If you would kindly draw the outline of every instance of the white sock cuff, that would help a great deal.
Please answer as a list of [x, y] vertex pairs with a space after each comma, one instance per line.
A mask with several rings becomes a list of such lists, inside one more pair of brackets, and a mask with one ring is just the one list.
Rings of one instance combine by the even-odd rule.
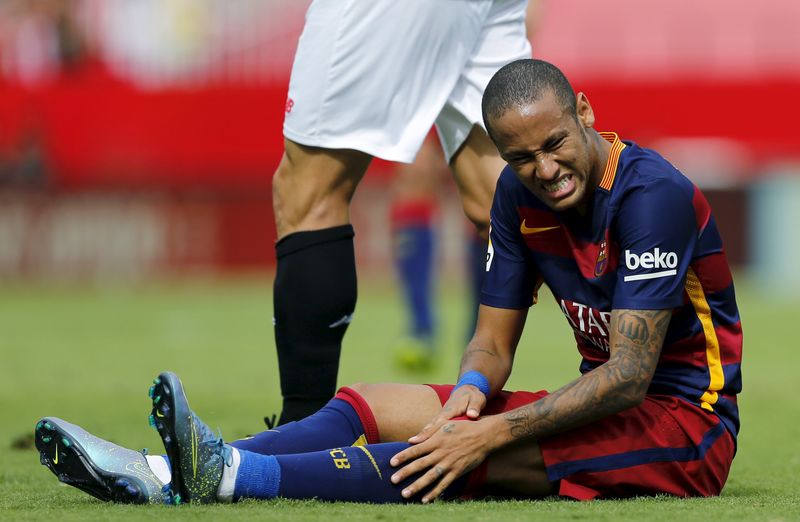
[[236, 448], [231, 448], [232, 452], [232, 466], [223, 465], [223, 471], [221, 480], [217, 492], [217, 499], [222, 502], [231, 503], [233, 500], [236, 478], [241, 460], [241, 456], [239, 452]]
[[144, 455], [151, 470], [163, 484], [167, 484], [171, 482], [171, 470], [167, 460], [163, 455]]

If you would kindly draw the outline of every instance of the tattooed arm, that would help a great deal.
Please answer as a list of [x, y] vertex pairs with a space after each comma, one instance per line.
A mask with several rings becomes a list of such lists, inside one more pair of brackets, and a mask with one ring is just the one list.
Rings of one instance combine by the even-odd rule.
[[502, 445], [524, 437], [541, 438], [556, 434], [619, 412], [639, 404], [643, 401], [657, 365], [671, 315], [671, 310], [612, 310], [610, 338], [610, 357], [608, 361], [539, 401], [511, 411], [502, 415], [502, 423], [498, 419], [500, 437], [497, 442]]
[[[425, 440], [406, 449], [394, 456], [391, 461], [392, 466], [407, 464], [391, 476], [392, 483], [399, 483], [415, 473], [425, 473], [402, 491], [403, 497], [408, 498], [429, 487], [436, 484], [423, 498], [423, 503], [436, 497], [459, 476], [478, 465], [488, 454], [502, 446], [524, 438], [544, 438], [619, 412], [639, 404], [644, 398], [655, 370], [671, 315], [671, 310], [654, 311], [614, 310], [611, 315], [610, 356], [608, 361], [543, 399], [501, 415], [488, 415], [474, 422], [447, 421]], [[476, 357], [493, 357], [488, 353], [479, 352], [470, 356], [465, 355], [465, 360]]]

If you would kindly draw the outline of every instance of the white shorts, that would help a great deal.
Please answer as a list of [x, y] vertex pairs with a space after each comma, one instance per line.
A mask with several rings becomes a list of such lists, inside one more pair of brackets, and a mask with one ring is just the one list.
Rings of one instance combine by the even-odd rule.
[[482, 126], [481, 98], [488, 81], [499, 68], [512, 61], [532, 56], [525, 28], [526, 0], [315, 0], [309, 8], [291, 74], [284, 126], [284, 137], [301, 144], [332, 149], [354, 149], [391, 161], [412, 162], [431, 126], [435, 123], [448, 162], [466, 139], [474, 123]]

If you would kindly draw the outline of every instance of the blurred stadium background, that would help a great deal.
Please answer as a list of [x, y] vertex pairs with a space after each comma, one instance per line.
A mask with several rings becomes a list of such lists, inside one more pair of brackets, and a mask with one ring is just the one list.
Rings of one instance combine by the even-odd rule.
[[[58, 510], [82, 497], [57, 486], [28, 452], [6, 452], [9, 443], [20, 448], [38, 416], [57, 414], [124, 444], [142, 447], [146, 379], [165, 368], [177, 369], [191, 390], [195, 407], [212, 414], [229, 438], [264, 429], [260, 417], [277, 411], [279, 404], [271, 323], [274, 230], [269, 181], [282, 153], [282, 124], [291, 62], [308, 0], [0, 0], [0, 412], [0, 455], [7, 464], [0, 475], [0, 506], [16, 517], [37, 519], [36, 509], [53, 504]], [[531, 6], [530, 30], [535, 56], [557, 63], [594, 104], [599, 127], [657, 149], [704, 189], [715, 211], [734, 268], [746, 339], [742, 448], [728, 490], [731, 516], [772, 505], [773, 520], [796, 512], [799, 425], [774, 420], [797, 418], [800, 354], [791, 339], [800, 307], [800, 204], [800, 31], [800, 4], [794, 0], [735, 2], [723, 0], [540, 0]], [[345, 342], [340, 380], [452, 380], [468, 322], [463, 254], [468, 230], [452, 181], [438, 188], [438, 298], [446, 363], [429, 376], [405, 376], [393, 368], [385, 347], [402, 329], [403, 307], [393, 281], [388, 207], [396, 165], [376, 160], [356, 196], [353, 209], [361, 285], [358, 313]], [[575, 374], [577, 363], [566, 326], [526, 333], [510, 387], [556, 387]], [[560, 324], [559, 311], [545, 302], [536, 315], [538, 324]], [[426, 160], [430, 170], [446, 168]]]
[[[0, 7], [0, 281], [138, 281], [155, 277], [269, 271], [274, 264], [270, 179], [282, 151], [281, 129], [290, 66], [308, 0], [3, 0]], [[782, 232], [800, 224], [794, 201], [800, 194], [800, 133], [796, 129], [800, 109], [793, 99], [800, 88], [800, 34], [793, 29], [800, 18], [800, 4], [789, 0], [769, 0], [759, 3], [717, 1], [541, 0], [531, 6], [530, 26], [535, 55], [558, 64], [591, 99], [598, 113], [598, 126], [659, 150], [708, 192], [722, 227], [730, 259], [736, 266], [756, 269], [777, 292], [792, 294], [800, 287], [800, 275], [792, 268], [800, 248]], [[376, 162], [357, 196], [354, 209], [361, 271], [381, 270], [390, 266], [386, 208], [387, 189], [394, 165]], [[452, 185], [444, 187], [440, 263], [459, 267], [462, 222]]]

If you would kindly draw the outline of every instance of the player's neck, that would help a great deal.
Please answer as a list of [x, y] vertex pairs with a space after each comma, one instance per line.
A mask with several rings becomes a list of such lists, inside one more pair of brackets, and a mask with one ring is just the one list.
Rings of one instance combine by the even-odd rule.
[[589, 136], [595, 156], [592, 172], [592, 184], [595, 189], [600, 184], [609, 160], [612, 144], [601, 136], [595, 129], [589, 129]]
[[587, 130], [586, 135], [591, 153], [591, 169], [589, 182], [583, 201], [574, 208], [578, 215], [582, 217], [587, 215], [591, 209], [595, 191], [603, 176], [610, 155], [611, 145], [595, 129], [591, 128]]

